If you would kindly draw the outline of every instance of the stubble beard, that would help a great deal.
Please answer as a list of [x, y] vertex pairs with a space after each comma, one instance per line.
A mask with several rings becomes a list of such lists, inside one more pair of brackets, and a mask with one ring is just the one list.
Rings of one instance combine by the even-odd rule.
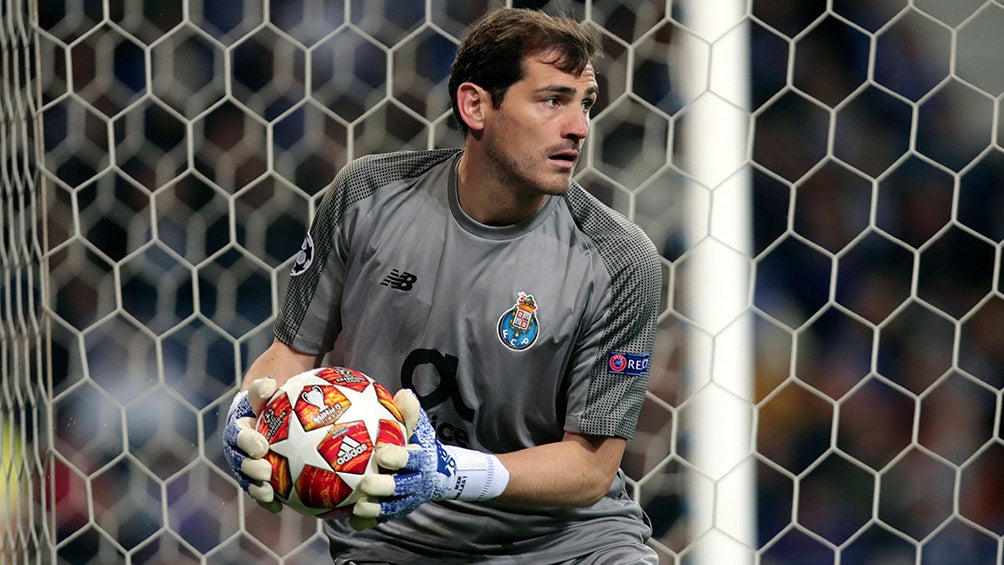
[[539, 156], [527, 155], [516, 156], [491, 139], [486, 145], [486, 153], [495, 169], [494, 174], [506, 187], [514, 197], [562, 196], [568, 192], [571, 182], [571, 171], [567, 174], [556, 173], [548, 174], [545, 170], [535, 176], [534, 171], [546, 168], [548, 159], [543, 155]]

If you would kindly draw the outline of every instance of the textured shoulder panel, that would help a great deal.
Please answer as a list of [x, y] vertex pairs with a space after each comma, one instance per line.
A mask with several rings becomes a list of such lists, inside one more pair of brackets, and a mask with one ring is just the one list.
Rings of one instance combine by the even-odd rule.
[[656, 248], [641, 228], [604, 204], [574, 182], [567, 199], [574, 220], [583, 234], [593, 242], [609, 275], [611, 283], [602, 348], [594, 361], [586, 410], [580, 422], [581, 433], [629, 438], [633, 435], [648, 383], [647, 374], [630, 380], [621, 375], [611, 375], [607, 370], [607, 355], [613, 351], [643, 355], [651, 353], [654, 343], [662, 284], [661, 262]]
[[[307, 240], [302, 248], [311, 251], [310, 267], [293, 273], [283, 306], [276, 318], [274, 328], [276, 338], [291, 345], [298, 335], [305, 318], [310, 310], [319, 286], [324, 284], [324, 270], [333, 256], [338, 263], [339, 234], [347, 210], [371, 196], [380, 188], [402, 180], [420, 176], [438, 164], [458, 154], [460, 149], [398, 152], [370, 155], [354, 160], [341, 169], [328, 189], [312, 221]], [[325, 299], [339, 300], [340, 289], [320, 293]], [[325, 304], [316, 308], [320, 312], [318, 316], [328, 316], [329, 305]], [[320, 340], [309, 347], [320, 346]]]
[[601, 249], [605, 260], [636, 264], [644, 263], [643, 259], [658, 259], [658, 254], [654, 245], [641, 228], [621, 214], [605, 205], [580, 185], [573, 181], [571, 189], [568, 194], [569, 205], [575, 221], [584, 234], [590, 237]]
[[335, 178], [330, 191], [341, 193], [338, 199], [342, 209], [369, 196], [379, 188], [400, 180], [419, 176], [441, 162], [458, 154], [461, 150], [453, 148], [424, 151], [407, 151], [369, 155], [354, 160], [341, 169]]
[[[420, 176], [436, 165], [458, 154], [460, 149], [443, 149], [427, 151], [407, 151], [369, 155], [353, 160], [340, 170], [324, 197], [312, 225], [311, 234], [315, 242], [328, 242], [342, 222], [344, 212], [353, 205], [371, 196], [380, 188], [401, 180]], [[323, 257], [319, 257], [323, 265]]]

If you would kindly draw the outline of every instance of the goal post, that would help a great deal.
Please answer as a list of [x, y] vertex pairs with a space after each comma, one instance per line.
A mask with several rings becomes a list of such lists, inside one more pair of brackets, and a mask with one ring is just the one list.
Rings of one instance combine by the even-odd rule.
[[[752, 216], [750, 163], [748, 158], [750, 77], [749, 37], [745, 3], [738, 0], [691, 0], [682, 4], [682, 22], [694, 36], [679, 40], [681, 56], [675, 61], [680, 68], [682, 97], [692, 104], [682, 125], [680, 164], [686, 174], [686, 213], [689, 220], [683, 228], [690, 249], [679, 264], [686, 265], [679, 280], [685, 291], [680, 311], [695, 327], [692, 331], [708, 337], [690, 336], [687, 342], [689, 365], [686, 369], [687, 402], [681, 407], [691, 448], [685, 456], [693, 465], [687, 472], [688, 523], [694, 544], [693, 563], [699, 565], [755, 563], [756, 499], [752, 408], [754, 400], [752, 323], [748, 315], [752, 281]], [[710, 52], [705, 64], [691, 64]]]

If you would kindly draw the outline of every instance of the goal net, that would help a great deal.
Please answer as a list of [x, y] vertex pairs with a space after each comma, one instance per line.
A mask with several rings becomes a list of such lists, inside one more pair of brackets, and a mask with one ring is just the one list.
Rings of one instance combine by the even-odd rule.
[[766, 0], [738, 1], [294, 0], [5, 0], [0, 3], [0, 261], [0, 563], [320, 563], [329, 559], [320, 523], [286, 511], [275, 517], [254, 505], [231, 478], [219, 447], [226, 409], [248, 364], [267, 347], [291, 262], [326, 186], [348, 160], [374, 152], [456, 146], [462, 141], [451, 121], [446, 83], [456, 45], [473, 23], [503, 4], [573, 14], [602, 30], [606, 56], [599, 67], [600, 94], [578, 179], [589, 191], [645, 228], [664, 258], [664, 297], [648, 397], [623, 462], [633, 492], [653, 522], [652, 544], [664, 563], [1001, 563], [1004, 558], [1004, 436], [1001, 429], [1004, 382], [1002, 243], [1004, 239], [1004, 73], [1004, 5], [998, 0]]

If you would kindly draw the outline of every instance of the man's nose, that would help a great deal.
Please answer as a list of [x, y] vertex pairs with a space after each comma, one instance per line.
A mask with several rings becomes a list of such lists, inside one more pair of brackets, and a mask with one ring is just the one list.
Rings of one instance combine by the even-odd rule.
[[581, 140], [587, 137], [590, 128], [589, 119], [589, 115], [577, 108], [573, 108], [569, 110], [571, 114], [566, 122], [564, 134], [565, 137], [577, 140]]

